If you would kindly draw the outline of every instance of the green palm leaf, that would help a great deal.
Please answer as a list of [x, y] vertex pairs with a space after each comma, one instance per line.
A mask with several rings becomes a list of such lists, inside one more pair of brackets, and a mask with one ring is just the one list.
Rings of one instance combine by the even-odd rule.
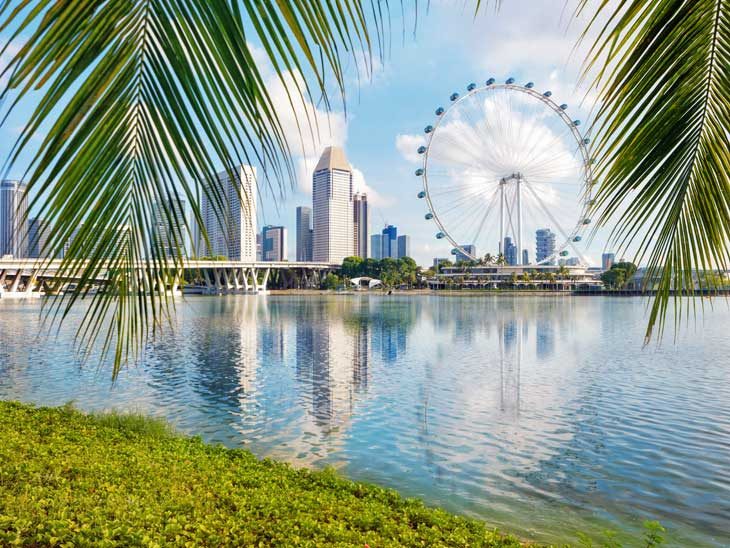
[[[603, 0], [589, 26], [600, 31], [589, 57], [588, 70], [596, 70], [602, 102], [597, 114], [597, 127], [601, 140], [596, 150], [598, 185], [595, 207], [601, 225], [615, 223], [611, 241], [621, 249], [635, 253], [637, 262], [647, 263], [646, 279], [656, 284], [657, 296], [653, 302], [646, 334], [648, 341], [655, 326], [663, 331], [671, 296], [698, 283], [701, 289], [716, 290], [716, 276], [702, 277], [702, 271], [728, 269], [730, 249], [730, 0], [623, 0], [611, 3]], [[681, 299], [675, 299], [675, 327], [686, 309]], [[580, 10], [587, 10], [588, 0], [581, 0]], [[607, 18], [607, 23], [597, 23], [601, 16]]]
[[[180, 275], [185, 259], [184, 240], [197, 225], [205, 236], [200, 204], [205, 194], [219, 216], [223, 215], [224, 194], [215, 174], [226, 169], [232, 176], [237, 165], [257, 163], [268, 167], [258, 187], [271, 180], [280, 185], [294, 177], [288, 142], [247, 40], [256, 39], [286, 87], [292, 105], [317, 94], [329, 105], [325, 76], [332, 73], [335, 85], [345, 93], [341, 52], [371, 51], [369, 25], [381, 26], [379, 3], [356, 0], [317, 2], [239, 0], [7, 0], [0, 3], [0, 31], [12, 34], [3, 51], [16, 44], [20, 49], [2, 75], [8, 80], [1, 96], [5, 120], [22, 105], [35, 105], [5, 167], [10, 168], [42, 128], [49, 128], [24, 176], [37, 214], [54, 224], [44, 252], [50, 258], [65, 256], [57, 278], [80, 277], [76, 290], [51, 302], [48, 318], [62, 321], [74, 304], [88, 295], [88, 282], [106, 278], [106, 289], [92, 297], [78, 333], [78, 343], [91, 347], [98, 342], [114, 355], [114, 376], [125, 362], [134, 358], [151, 333], [168, 317], [175, 305], [164, 290], [168, 281]], [[181, 227], [175, 220], [183, 199], [192, 207], [192, 220]], [[286, 77], [289, 70], [313, 76], [303, 81]], [[311, 130], [312, 120], [301, 120], [301, 131]], [[169, 243], [160, 234], [160, 224], [170, 231]], [[154, 211], [159, 204], [162, 222], [155, 222]]]

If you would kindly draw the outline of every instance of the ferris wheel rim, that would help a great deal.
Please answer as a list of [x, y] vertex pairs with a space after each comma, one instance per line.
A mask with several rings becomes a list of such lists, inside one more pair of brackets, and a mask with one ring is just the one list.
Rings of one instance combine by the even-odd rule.
[[[448, 108], [438, 107], [435, 123], [426, 128], [427, 137], [420, 170], [428, 210], [429, 220], [433, 220], [441, 234], [452, 246], [452, 255], [457, 251], [472, 260], [478, 260], [477, 255], [466, 251], [463, 244], [459, 244], [442, 222], [433, 203], [428, 181], [428, 162], [434, 137], [443, 121], [448, 118], [448, 114], [460, 104], [473, 96], [487, 91], [504, 90], [520, 92], [538, 100], [552, 110], [570, 131], [582, 159], [580, 183], [582, 187], [581, 210], [577, 223], [567, 234], [559, 224], [555, 224], [565, 240], [551, 255], [536, 263], [535, 266], [544, 265], [557, 259], [568, 247], [572, 247], [581, 260], [582, 264], [587, 265], [587, 261], [573, 244], [579, 241], [574, 239], [585, 230], [587, 217], [592, 199], [592, 189], [594, 185], [592, 161], [588, 148], [588, 141], [578, 128], [578, 124], [567, 115], [567, 105], [560, 105], [552, 99], [550, 92], [540, 92], [535, 90], [532, 83], [521, 85], [512, 82], [498, 83], [490, 79], [486, 84], [478, 86], [474, 84], [469, 85], [464, 95], [452, 94]], [[531, 187], [527, 186], [528, 190], [534, 191]]]

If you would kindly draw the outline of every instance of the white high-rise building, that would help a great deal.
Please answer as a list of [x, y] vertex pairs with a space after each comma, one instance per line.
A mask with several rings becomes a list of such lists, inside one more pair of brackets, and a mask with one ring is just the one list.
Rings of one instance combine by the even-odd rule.
[[12, 255], [17, 258], [26, 258], [28, 249], [26, 216], [28, 205], [28, 201], [25, 195], [26, 185], [18, 181], [4, 180], [0, 184], [0, 258], [4, 255]]
[[159, 245], [165, 258], [174, 258], [178, 256], [187, 256], [187, 245], [186, 204], [185, 200], [166, 200], [161, 204], [156, 202], [153, 209], [154, 219], [153, 245]]
[[352, 170], [342, 149], [338, 147], [326, 147], [314, 171], [313, 180], [313, 261], [341, 263], [343, 259], [354, 254], [353, 201], [353, 183]]
[[256, 169], [250, 166], [240, 165], [232, 179], [226, 171], [217, 174], [223, 194], [223, 211], [217, 211], [217, 204], [204, 194], [202, 202], [202, 212], [203, 220], [211, 245], [206, 249], [205, 242], [199, 242], [197, 252], [201, 255], [201, 249], [205, 249], [204, 255], [213, 256], [223, 256], [233, 260], [252, 262], [256, 261], [256, 239], [257, 235], [256, 206], [257, 200]]

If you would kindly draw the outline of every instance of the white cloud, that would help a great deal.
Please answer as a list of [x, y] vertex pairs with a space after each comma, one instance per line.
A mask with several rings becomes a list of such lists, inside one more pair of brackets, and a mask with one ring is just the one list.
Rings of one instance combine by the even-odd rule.
[[396, 148], [405, 160], [414, 164], [422, 164], [422, 156], [418, 154], [417, 150], [419, 146], [424, 145], [426, 141], [423, 135], [397, 134], [395, 141]]
[[392, 196], [383, 195], [377, 191], [370, 185], [366, 183], [364, 175], [362, 171], [353, 167], [353, 186], [355, 192], [367, 193], [368, 197], [368, 201], [371, 206], [378, 207], [390, 207], [394, 205], [396, 201]]
[[[304, 79], [300, 73], [285, 72], [282, 77], [274, 73], [271, 69], [267, 54], [261, 49], [249, 44], [252, 54], [263, 73], [268, 75], [266, 86], [285, 137], [290, 146], [294, 156], [298, 190], [306, 194], [311, 194], [312, 180], [312, 173], [324, 148], [328, 146], [339, 146], [346, 149], [348, 129], [348, 123], [344, 112], [326, 109], [298, 95], [297, 88], [304, 90]], [[388, 206], [394, 202], [393, 198], [382, 195], [367, 184], [364, 173], [353, 166], [353, 181], [355, 191], [368, 193], [369, 201], [376, 206]], [[358, 70], [363, 74], [374, 79], [383, 71], [382, 65], [377, 57], [370, 60], [360, 56], [362, 65]]]

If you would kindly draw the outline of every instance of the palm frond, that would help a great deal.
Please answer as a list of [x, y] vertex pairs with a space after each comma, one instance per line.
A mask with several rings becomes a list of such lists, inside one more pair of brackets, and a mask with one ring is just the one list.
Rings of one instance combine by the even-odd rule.
[[[657, 294], [652, 304], [646, 335], [648, 341], [656, 327], [663, 332], [670, 303], [674, 300], [674, 326], [694, 307], [673, 296], [696, 286], [714, 292], [716, 277], [702, 277], [702, 271], [727, 270], [730, 257], [730, 0], [623, 0], [611, 3], [601, 0], [588, 29], [599, 32], [587, 61], [587, 72], [595, 71], [602, 102], [597, 114], [598, 143], [596, 150], [598, 185], [595, 206], [600, 226], [615, 223], [610, 239], [621, 251], [635, 254], [635, 261], [646, 265], [646, 283], [656, 285]], [[587, 10], [591, 2], [581, 0], [579, 10]]]
[[[135, 358], [150, 334], [167, 318], [175, 306], [165, 290], [167, 280], [180, 275], [186, 255], [183, 243], [197, 225], [205, 237], [200, 202], [203, 194], [222, 217], [225, 192], [215, 173], [226, 170], [233, 176], [237, 164], [266, 165], [262, 183], [284, 185], [295, 178], [288, 141], [248, 41], [257, 41], [283, 83], [292, 105], [318, 94], [330, 105], [325, 75], [333, 74], [335, 86], [344, 97], [345, 81], [341, 56], [365, 51], [368, 57], [374, 53], [369, 31], [374, 21], [382, 44], [380, 2], [360, 0], [321, 2], [234, 0], [7, 0], [0, 5], [0, 32], [11, 35], [3, 50], [19, 49], [1, 75], [8, 81], [1, 95], [4, 123], [24, 105], [34, 105], [5, 166], [9, 170], [24, 151], [34, 149], [34, 160], [24, 169], [33, 211], [54, 225], [43, 254], [64, 259], [58, 278], [79, 277], [78, 289], [53, 301], [48, 317], [61, 322], [72, 306], [88, 295], [89, 281], [107, 278], [106, 290], [93, 296], [78, 333], [80, 344], [92, 346], [98, 341], [114, 355], [114, 376], [125, 362]], [[192, 208], [192, 220], [181, 227], [175, 219], [184, 199]], [[37, 150], [30, 142], [48, 128]], [[310, 130], [313, 120], [301, 120], [301, 132]], [[160, 237], [160, 225], [170, 230], [167, 238]], [[302, 72], [304, 79], [288, 77], [289, 72]], [[163, 222], [155, 222], [155, 211], [160, 213]]]

